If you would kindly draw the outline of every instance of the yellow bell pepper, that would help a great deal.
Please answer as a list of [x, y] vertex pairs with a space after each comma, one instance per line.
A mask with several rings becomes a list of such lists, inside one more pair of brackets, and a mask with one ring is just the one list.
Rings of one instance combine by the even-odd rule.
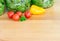
[[31, 14], [37, 15], [38, 14], [44, 14], [45, 11], [46, 10], [41, 7], [35, 6], [37, 5], [32, 5], [30, 9]]

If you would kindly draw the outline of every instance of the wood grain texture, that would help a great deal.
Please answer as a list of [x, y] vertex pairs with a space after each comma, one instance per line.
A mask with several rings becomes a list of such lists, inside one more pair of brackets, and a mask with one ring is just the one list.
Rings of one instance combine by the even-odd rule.
[[55, 0], [55, 3], [53, 7], [48, 9], [47, 10], [46, 14], [44, 15], [33, 15], [29, 20], [22, 22], [17, 22], [10, 20], [7, 16], [7, 14], [5, 14], [1, 16], [0, 17], [0, 41], [60, 41], [60, 4], [59, 6], [60, 2], [59, 0]]

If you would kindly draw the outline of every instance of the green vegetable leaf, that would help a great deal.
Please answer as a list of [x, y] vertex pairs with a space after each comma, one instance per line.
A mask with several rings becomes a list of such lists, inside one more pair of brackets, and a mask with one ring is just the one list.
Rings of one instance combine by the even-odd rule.
[[25, 21], [26, 19], [26, 17], [25, 16], [21, 16], [20, 21]]

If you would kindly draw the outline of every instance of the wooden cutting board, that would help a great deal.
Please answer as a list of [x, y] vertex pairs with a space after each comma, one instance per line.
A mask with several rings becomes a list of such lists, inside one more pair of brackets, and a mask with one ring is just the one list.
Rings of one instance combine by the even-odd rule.
[[7, 13], [3, 14], [5, 15], [0, 16], [0, 41], [60, 41], [60, 4], [59, 6], [60, 2], [59, 0], [55, 0], [55, 2], [54, 6], [46, 10], [46, 13], [43, 15], [32, 15], [32, 16], [29, 20], [22, 22], [16, 22], [12, 20], [11, 20], [7, 17]]

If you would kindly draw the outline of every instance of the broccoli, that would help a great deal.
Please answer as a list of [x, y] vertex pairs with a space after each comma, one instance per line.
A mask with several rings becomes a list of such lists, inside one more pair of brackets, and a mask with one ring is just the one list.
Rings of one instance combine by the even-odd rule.
[[53, 6], [54, 1], [52, 0], [31, 0], [32, 4], [39, 6], [39, 7], [48, 8], [52, 6]]
[[6, 1], [6, 5], [8, 9], [8, 10], [17, 11], [25, 12], [26, 10], [30, 8], [30, 6], [31, 0], [4, 0]]
[[4, 5], [5, 7], [4, 3], [4, 0], [0, 0], [0, 17], [2, 15], [4, 11]]

